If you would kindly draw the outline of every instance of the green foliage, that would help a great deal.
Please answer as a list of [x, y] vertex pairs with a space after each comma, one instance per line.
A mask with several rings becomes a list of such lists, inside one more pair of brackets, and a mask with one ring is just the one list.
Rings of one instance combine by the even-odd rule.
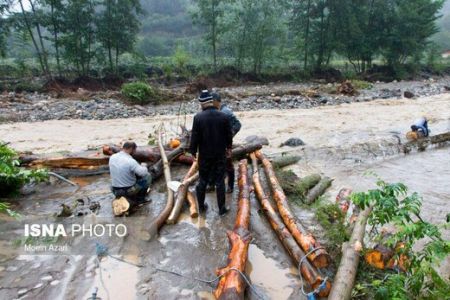
[[343, 243], [349, 240], [350, 236], [347, 226], [345, 224], [345, 214], [341, 210], [337, 204], [331, 203], [327, 203], [324, 201], [319, 201], [320, 200], [316, 201], [316, 208], [315, 212], [316, 218], [325, 231], [325, 237], [327, 240], [327, 249], [333, 258], [340, 254], [340, 248]]
[[21, 217], [20, 216], [18, 213], [10, 209], [10, 205], [9, 204], [4, 202], [0, 202], [0, 214], [3, 213], [5, 213], [12, 217], [17, 218]]
[[370, 83], [366, 81], [353, 79], [351, 82], [354, 88], [356, 88], [358, 90], [366, 90], [374, 88], [372, 87], [374, 86]]
[[2, 187], [0, 191], [0, 197], [4, 197], [12, 195], [18, 192], [19, 189], [24, 185], [31, 182], [38, 182], [46, 180], [48, 177], [46, 171], [41, 169], [33, 170], [27, 170], [19, 167], [19, 162], [17, 159], [17, 154], [5, 144], [0, 144], [0, 186]]
[[[375, 241], [382, 241], [382, 234], [377, 234], [377, 228], [387, 224], [395, 226], [396, 232], [384, 242], [386, 247], [395, 248], [399, 243], [403, 245], [396, 254], [397, 258], [401, 255], [407, 256], [409, 261], [405, 263], [406, 273], [388, 273], [382, 282], [375, 282], [371, 284], [376, 288], [375, 299], [442, 299], [449, 295], [450, 283], [439, 275], [435, 269], [444, 258], [450, 255], [450, 242], [443, 239], [440, 227], [423, 220], [420, 216], [422, 201], [421, 197], [416, 193], [409, 194], [406, 186], [401, 183], [388, 183], [378, 178], [377, 183], [378, 188], [365, 192], [352, 194], [351, 200], [362, 209], [371, 206], [373, 209], [367, 224], [372, 225], [371, 238]], [[426, 242], [421, 250], [416, 251], [412, 248], [419, 241]]]
[[122, 85], [121, 91], [123, 95], [127, 97], [131, 101], [143, 105], [151, 103], [158, 103], [158, 96], [156, 92], [151, 86], [146, 83], [142, 82], [134, 82], [132, 83], [127, 83]]

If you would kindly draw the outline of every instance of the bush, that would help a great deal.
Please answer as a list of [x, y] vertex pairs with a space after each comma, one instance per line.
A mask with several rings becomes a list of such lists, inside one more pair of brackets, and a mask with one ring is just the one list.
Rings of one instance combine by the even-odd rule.
[[151, 103], [158, 103], [159, 101], [157, 92], [149, 85], [143, 82], [135, 82], [131, 83], [127, 83], [122, 85], [121, 91], [124, 96], [131, 101], [138, 104], [143, 105]]
[[12, 195], [18, 192], [21, 187], [28, 183], [33, 181], [38, 182], [46, 180], [48, 176], [46, 171], [41, 169], [33, 170], [27, 170], [19, 167], [19, 163], [16, 152], [4, 144], [0, 144], [0, 187], [1, 185], [0, 193], [0, 197], [4, 197]]

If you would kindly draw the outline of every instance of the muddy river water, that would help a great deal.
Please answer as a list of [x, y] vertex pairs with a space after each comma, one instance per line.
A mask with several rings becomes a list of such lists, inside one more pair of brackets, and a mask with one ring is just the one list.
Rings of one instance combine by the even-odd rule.
[[[0, 238], [0, 299], [88, 299], [97, 287], [97, 297], [104, 299], [214, 299], [211, 294], [216, 284], [208, 284], [195, 279], [212, 280], [216, 277], [215, 269], [225, 265], [229, 247], [225, 231], [232, 229], [237, 208], [237, 191], [232, 195], [227, 195], [227, 201], [232, 211], [223, 218], [218, 217], [215, 196], [208, 193], [209, 210], [197, 219], [191, 219], [186, 213], [182, 214], [177, 224], [164, 226], [156, 237], [148, 226], [165, 205], [165, 195], [161, 180], [153, 186], [150, 198], [152, 202], [143, 206], [131, 217], [125, 221], [134, 230], [132, 235], [111, 241], [107, 245], [111, 255], [98, 261], [96, 243], [108, 243], [104, 240], [74, 238], [72, 242], [78, 249], [69, 255], [31, 255], [20, 251], [21, 244], [14, 241], [23, 233], [19, 230], [3, 232]], [[450, 148], [445, 147], [407, 155], [377, 157], [361, 155], [354, 159], [354, 151], [349, 155], [328, 154], [319, 151], [317, 156], [302, 160], [296, 165], [290, 167], [301, 177], [317, 171], [334, 178], [333, 187], [325, 194], [326, 198], [332, 201], [341, 187], [351, 187], [358, 191], [374, 187], [374, 179], [364, 175], [369, 169], [388, 181], [402, 182], [423, 196], [423, 218], [436, 224], [444, 224], [446, 215], [450, 212]], [[253, 239], [250, 246], [246, 271], [257, 292], [246, 291], [248, 299], [258, 299], [258, 295], [265, 299], [306, 299], [301, 293], [299, 275], [295, 267], [271, 229], [257, 201], [251, 196], [251, 230]], [[108, 175], [86, 178], [70, 178], [79, 184], [78, 188], [56, 181], [46, 184], [41, 184], [15, 202], [14, 209], [28, 219], [34, 218], [58, 221], [54, 214], [60, 212], [62, 204], [71, 205], [81, 198], [83, 203], [98, 202], [100, 207], [95, 216], [80, 217], [85, 222], [122, 222], [112, 217]], [[310, 130], [305, 136], [321, 146], [335, 146], [344, 142], [350, 147], [354, 139], [367, 140], [374, 136], [391, 137], [390, 131], [399, 129], [404, 125], [395, 122], [406, 122], [399, 112], [390, 125], [379, 129], [376, 119], [370, 119], [370, 108], [359, 110], [367, 114], [369, 127], [361, 127], [357, 134], [352, 117], [340, 125], [344, 127], [351, 122], [341, 141], [330, 133], [322, 134], [315, 129], [313, 111], [298, 111], [303, 118], [298, 122], [305, 122], [311, 117]], [[312, 210], [293, 207], [298, 219], [326, 245]], [[285, 123], [270, 119], [270, 125], [282, 127], [287, 125], [291, 133], [297, 134], [295, 112], [285, 114]], [[438, 130], [444, 131], [449, 123], [449, 115], [432, 106]], [[20, 130], [28, 125], [15, 125], [19, 133], [15, 144], [26, 149], [32, 145], [32, 141]], [[250, 126], [249, 133], [258, 133], [252, 120], [267, 114], [256, 112], [243, 121]], [[181, 179], [186, 171], [182, 166], [172, 169], [174, 179]], [[333, 119], [332, 111], [318, 110], [326, 119], [317, 121], [326, 127], [327, 118]], [[266, 154], [281, 152], [274, 146], [270, 146]], [[441, 266], [442, 271], [450, 269], [450, 260]], [[399, 110], [383, 102], [380, 108]], [[274, 132], [273, 137], [277, 144], [283, 139]], [[335, 111], [345, 114], [350, 108], [344, 107]], [[17, 222], [3, 217], [0, 223]], [[48, 149], [41, 140], [36, 146]], [[165, 271], [177, 272], [185, 277], [180, 277]], [[429, 100], [443, 103], [442, 99]], [[269, 129], [260, 124], [267, 133]], [[448, 230], [444, 237], [450, 238]], [[44, 136], [51, 140], [48, 132]], [[294, 149], [288, 151], [304, 153]], [[44, 132], [49, 129], [43, 124]], [[67, 218], [74, 222], [77, 218]]]

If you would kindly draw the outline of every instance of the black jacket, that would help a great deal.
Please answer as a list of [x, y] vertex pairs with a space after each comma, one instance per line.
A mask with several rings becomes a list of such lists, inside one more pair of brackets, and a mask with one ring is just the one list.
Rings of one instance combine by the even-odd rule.
[[200, 158], [224, 157], [227, 148], [231, 148], [232, 144], [232, 131], [228, 116], [213, 107], [209, 107], [203, 111], [196, 114], [194, 118], [191, 138], [190, 147], [190, 151], [194, 156], [198, 151]]

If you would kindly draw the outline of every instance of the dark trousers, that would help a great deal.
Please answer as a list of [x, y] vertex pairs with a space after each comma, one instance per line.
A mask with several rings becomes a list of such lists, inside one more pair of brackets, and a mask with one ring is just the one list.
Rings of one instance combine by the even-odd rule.
[[200, 157], [199, 160], [199, 177], [200, 177], [198, 185], [196, 187], [196, 192], [198, 200], [199, 208], [204, 208], [206, 189], [209, 184], [214, 184], [216, 189], [217, 200], [219, 209], [225, 208], [225, 182], [226, 160], [225, 156], [221, 157], [208, 158]]
[[228, 188], [231, 190], [233, 190], [234, 186], [235, 175], [235, 171], [232, 157], [231, 156], [226, 158], [226, 172], [228, 179]]
[[147, 190], [150, 185], [151, 181], [151, 176], [141, 178], [137, 179], [137, 180], [135, 185], [130, 187], [124, 187], [120, 188], [112, 187], [112, 191], [114, 195], [118, 198], [121, 197], [125, 197], [132, 202], [136, 202], [136, 204], [138, 204], [145, 201]]

